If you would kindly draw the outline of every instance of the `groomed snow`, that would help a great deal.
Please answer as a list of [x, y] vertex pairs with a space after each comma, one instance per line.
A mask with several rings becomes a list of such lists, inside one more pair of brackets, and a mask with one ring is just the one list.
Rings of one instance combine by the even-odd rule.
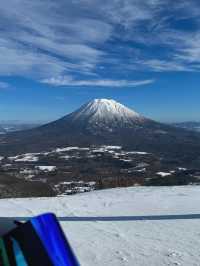
[[[200, 265], [200, 186], [188, 186], [186, 187], [141, 187], [114, 189], [101, 191], [96, 191], [78, 195], [55, 198], [25, 199], [6, 199], [0, 200], [0, 204], [1, 216], [30, 216], [45, 212], [55, 212], [59, 217], [63, 217], [61, 223], [66, 234], [77, 255], [82, 266], [134, 266], [151, 266], [182, 265], [187, 266]], [[192, 214], [199, 214], [195, 216]]]

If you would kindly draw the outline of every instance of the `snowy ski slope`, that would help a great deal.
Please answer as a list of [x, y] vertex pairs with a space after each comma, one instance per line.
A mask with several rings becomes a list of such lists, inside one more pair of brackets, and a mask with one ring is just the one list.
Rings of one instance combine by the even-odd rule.
[[28, 217], [45, 212], [55, 212], [60, 218], [62, 226], [78, 257], [81, 265], [86, 266], [127, 266], [133, 266], [137, 265], [146, 266], [182, 265], [186, 266], [193, 265], [200, 265], [200, 187], [196, 186], [187, 186], [185, 187], [141, 187], [113, 189], [93, 192], [71, 196], [51, 198], [9, 199], [0, 200], [0, 216], [19, 217], [17, 216]]

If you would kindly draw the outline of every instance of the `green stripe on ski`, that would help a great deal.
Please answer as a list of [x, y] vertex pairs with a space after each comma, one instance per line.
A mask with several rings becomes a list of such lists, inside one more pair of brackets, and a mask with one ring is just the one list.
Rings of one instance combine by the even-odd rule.
[[7, 254], [3, 239], [1, 237], [0, 239], [0, 255], [3, 261], [3, 265], [6, 266], [10, 266], [10, 265]]

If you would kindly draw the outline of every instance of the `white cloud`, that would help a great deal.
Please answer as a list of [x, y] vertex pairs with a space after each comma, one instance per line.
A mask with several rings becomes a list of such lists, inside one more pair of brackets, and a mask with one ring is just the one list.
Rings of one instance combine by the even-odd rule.
[[150, 84], [156, 81], [152, 80], [154, 79], [144, 80], [116, 80], [108, 79], [88, 80], [76, 80], [71, 77], [67, 76], [62, 77], [53, 78], [42, 80], [42, 82], [50, 85], [57, 86], [90, 86], [109, 87], [134, 87], [146, 85]]
[[[114, 81], [109, 78], [109, 73], [118, 69], [130, 64], [138, 71], [150, 70], [157, 71], [195, 71], [200, 68], [195, 65], [200, 63], [200, 29], [195, 32], [187, 32], [182, 29], [177, 29], [169, 22], [172, 17], [177, 22], [184, 19], [192, 19], [200, 26], [198, 17], [200, 13], [196, 0], [187, 1], [157, 0], [112, 0], [108, 1], [98, 0], [80, 0], [66, 1], [62, 0], [54, 1], [46, 0], [42, 1], [38, 0], [31, 1], [21, 0], [8, 0], [1, 4], [0, 15], [0, 75], [17, 75], [29, 77], [39, 80], [51, 80], [53, 76], [56, 81], [60, 77], [73, 76], [74, 86], [84, 86], [93, 82], [90, 76], [95, 76], [101, 66], [106, 62], [107, 71], [102, 74], [102, 78], [96, 81], [97, 86], [104, 86], [99, 84], [116, 84], [115, 88], [119, 84], [131, 84], [125, 80]], [[144, 45], [145, 53], [139, 46], [135, 47], [135, 43]], [[79, 80], [78, 73], [82, 73], [82, 80]], [[156, 51], [157, 45], [163, 52]], [[117, 67], [111, 62], [118, 62]], [[130, 41], [128, 49], [126, 41]], [[122, 46], [120, 52], [117, 50]]]
[[63, 74], [64, 72], [77, 71], [85, 73], [89, 72], [93, 75], [94, 69], [105, 53], [94, 45], [103, 43], [108, 39], [112, 33], [112, 27], [109, 23], [102, 21], [97, 18], [88, 18], [78, 5], [67, 3], [61, 0], [54, 3], [48, 0], [42, 1], [37, 0], [28, 2], [24, 0], [8, 0], [1, 6], [0, 13], [0, 23], [2, 29], [0, 35], [0, 75], [10, 75], [14, 74], [18, 75], [39, 76], [39, 79], [44, 72], [46, 78], [49, 67], [49, 78], [54, 70], [57, 74]]
[[151, 59], [151, 60], [138, 61], [138, 67], [150, 70], [150, 71], [163, 72], [181, 72], [194, 71], [198, 70], [191, 66], [187, 66], [183, 63], [175, 61], [175, 60], [170, 61], [164, 60], [155, 59]]
[[5, 89], [10, 88], [10, 85], [8, 83], [0, 81], [0, 89]]
[[183, 44], [182, 45], [178, 50], [178, 52], [175, 56], [176, 59], [179, 60], [185, 61], [189, 63], [200, 63], [200, 32], [198, 33], [193, 34], [189, 34], [188, 33], [187, 38], [183, 40], [184, 37], [186, 37], [186, 36], [183, 36], [182, 39]]

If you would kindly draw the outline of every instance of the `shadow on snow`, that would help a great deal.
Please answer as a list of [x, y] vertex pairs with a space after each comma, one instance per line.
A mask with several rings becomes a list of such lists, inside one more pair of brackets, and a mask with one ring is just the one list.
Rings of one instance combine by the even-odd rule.
[[[153, 215], [133, 216], [84, 216], [86, 217], [80, 216], [75, 216], [57, 217], [59, 221], [64, 222], [64, 221], [81, 222], [87, 222], [104, 221], [102, 222], [119, 221], [150, 221], [169, 220], [183, 220], [200, 219], [200, 214], [174, 214], [172, 215]], [[28, 217], [29, 216], [22, 217], [18, 216], [20, 217], [0, 217], [0, 224], [1, 226], [1, 222], [6, 222], [19, 220], [17, 221], [25, 221], [29, 220], [32, 216]]]

